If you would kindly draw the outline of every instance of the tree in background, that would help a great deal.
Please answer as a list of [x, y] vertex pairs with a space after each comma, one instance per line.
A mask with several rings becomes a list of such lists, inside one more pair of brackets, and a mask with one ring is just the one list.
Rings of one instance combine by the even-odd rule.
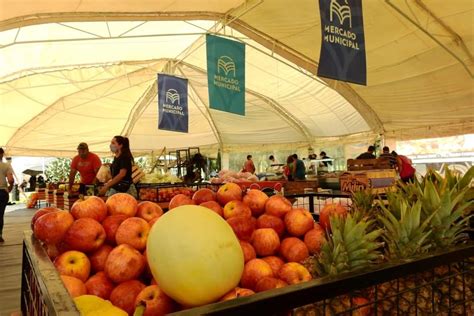
[[[46, 167], [45, 174], [48, 182], [67, 182], [69, 177], [71, 160], [70, 158], [58, 158], [53, 161]], [[78, 181], [79, 175], [77, 172], [76, 176]]]

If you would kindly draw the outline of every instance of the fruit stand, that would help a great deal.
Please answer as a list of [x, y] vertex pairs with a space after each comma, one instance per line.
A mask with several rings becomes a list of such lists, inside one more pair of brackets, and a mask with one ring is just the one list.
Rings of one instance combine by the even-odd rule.
[[[215, 314], [236, 315], [249, 314], [338, 315], [472, 315], [474, 311], [474, 242], [469, 239], [469, 223], [474, 206], [474, 167], [462, 177], [447, 170], [443, 176], [433, 171], [421, 180], [406, 184], [400, 182], [382, 198], [368, 189], [351, 193], [309, 193], [288, 195], [274, 194], [270, 196], [257, 189], [246, 190], [236, 183], [225, 183], [216, 192], [208, 188], [200, 188], [193, 194], [178, 193], [169, 202], [169, 211], [165, 212], [154, 202], [140, 201], [125, 193], [116, 193], [105, 200], [92, 196], [76, 202], [70, 212], [56, 209], [40, 209], [32, 219], [33, 234], [27, 231], [24, 238], [23, 277], [23, 307], [26, 314], [39, 315], [36, 311], [46, 308], [48, 314], [54, 315], [53, 310], [64, 309], [61, 304], [73, 300], [81, 312], [95, 300], [109, 310], [116, 309], [120, 315], [133, 315], [174, 313], [178, 315]], [[71, 295], [63, 300], [64, 289]]]
[[[416, 305], [427, 304], [428, 311], [438, 315], [452, 311], [460, 312], [459, 315], [472, 315], [474, 300], [474, 282], [474, 243], [468, 243], [443, 252], [396, 264], [387, 264], [376, 267], [372, 270], [342, 275], [336, 278], [324, 278], [228, 301], [195, 308], [174, 313], [173, 315], [242, 315], [247, 314], [270, 315], [294, 309], [292, 315], [304, 315], [308, 312], [314, 311], [314, 315], [327, 315], [334, 306], [343, 306], [344, 300], [350, 302], [344, 312], [361, 312], [356, 315], [369, 315], [363, 312], [363, 307], [370, 306], [375, 312], [380, 304], [386, 304], [386, 301], [399, 302], [411, 296], [410, 303]], [[80, 315], [60, 279], [59, 275], [39, 241], [33, 236], [31, 231], [24, 232], [22, 291], [22, 315]], [[378, 293], [390, 282], [400, 283], [409, 278], [421, 281], [402, 291], [395, 291], [382, 299]], [[370, 292], [373, 298], [362, 306], [355, 306], [350, 298], [356, 298], [359, 291]], [[460, 291], [454, 300], [448, 298], [445, 302], [441, 295], [450, 291]], [[420, 293], [429, 291], [430, 297], [427, 303]], [[392, 315], [406, 315], [395, 306]], [[441, 270], [449, 271], [443, 275], [439, 275]], [[458, 290], [453, 287], [462, 284]], [[447, 283], [447, 288], [441, 288]]]

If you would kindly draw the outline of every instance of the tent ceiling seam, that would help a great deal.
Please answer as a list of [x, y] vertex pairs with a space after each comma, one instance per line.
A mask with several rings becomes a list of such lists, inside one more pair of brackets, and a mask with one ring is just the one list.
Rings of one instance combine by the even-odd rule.
[[[21, 140], [30, 130], [34, 128], [34, 126], [30, 126], [34, 123], [32, 122], [38, 121], [39, 117], [43, 116], [46, 112], [53, 109], [54, 105], [61, 101], [63, 98], [70, 97], [80, 92], [95, 88], [104, 83], [108, 81], [116, 79], [125, 76], [121, 74], [121, 76], [110, 79], [87, 88], [83, 90], [73, 92], [68, 95], [59, 98], [50, 105], [44, 105], [46, 108], [37, 115], [18, 128], [17, 130], [11, 137], [7, 144], [8, 147], [14, 147], [15, 142]], [[132, 74], [137, 73], [146, 69], [151, 66], [146, 66], [148, 67], [138, 69], [131, 72]], [[85, 104], [90, 101], [85, 102], [80, 104]], [[71, 108], [71, 109], [76, 107], [81, 105], [76, 105], [76, 106]], [[153, 64], [157, 65], [158, 61]], [[141, 81], [138, 85], [143, 83]], [[36, 102], [38, 101], [32, 100]]]
[[468, 66], [465, 64], [463, 60], [447, 47], [431, 34], [424, 28], [419, 24], [411, 18], [398, 7], [389, 0], [385, 0], [386, 3], [398, 13], [410, 22], [426, 35], [430, 38], [437, 44], [441, 47], [461, 64], [465, 70], [470, 76], [472, 78], [474, 78], [474, 73], [472, 73]]
[[[190, 85], [191, 89], [196, 96], [199, 101], [205, 110], [207, 114], [206, 116], [196, 101], [196, 106], [204, 117], [205, 117], [209, 124], [218, 142], [220, 148], [223, 148], [223, 139], [221, 134], [216, 125], [214, 118], [213, 118], [209, 109], [195, 89], [191, 83]], [[180, 73], [185, 77], [187, 77], [186, 76], [181, 66], [176, 67]], [[191, 82], [190, 78], [189, 80], [188, 78], [189, 82]]]

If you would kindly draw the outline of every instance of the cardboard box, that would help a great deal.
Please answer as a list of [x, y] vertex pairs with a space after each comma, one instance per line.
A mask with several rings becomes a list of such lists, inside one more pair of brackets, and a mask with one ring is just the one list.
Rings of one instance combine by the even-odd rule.
[[367, 189], [367, 188], [371, 188], [373, 193], [377, 194], [386, 192], [391, 189], [396, 180], [396, 174], [395, 170], [391, 169], [384, 169], [382, 170], [351, 171], [343, 173], [340, 177], [341, 191], [350, 193]]

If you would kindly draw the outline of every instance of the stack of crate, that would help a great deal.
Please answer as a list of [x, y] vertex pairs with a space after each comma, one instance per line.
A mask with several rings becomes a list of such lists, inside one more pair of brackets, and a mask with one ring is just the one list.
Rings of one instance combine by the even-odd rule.
[[57, 208], [62, 209], [64, 208], [65, 199], [64, 198], [64, 194], [65, 194], [64, 190], [54, 190], [54, 194], [53, 192], [54, 197], [54, 201], [53, 203]]
[[63, 209], [66, 210], [71, 210], [71, 208], [75, 201], [79, 200], [79, 196], [80, 195], [76, 194], [69, 195], [66, 191], [63, 195]]

